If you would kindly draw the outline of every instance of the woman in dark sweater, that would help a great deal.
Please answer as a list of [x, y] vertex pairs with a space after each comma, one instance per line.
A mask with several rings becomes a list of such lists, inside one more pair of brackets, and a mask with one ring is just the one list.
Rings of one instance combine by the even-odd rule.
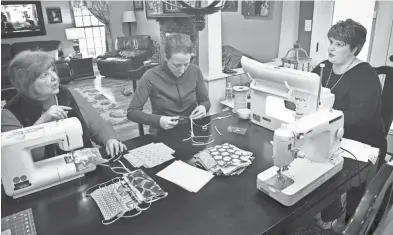
[[[55, 68], [55, 59], [46, 52], [40, 51], [23, 51], [14, 57], [9, 66], [9, 72], [12, 84], [18, 90], [18, 94], [8, 103], [4, 107], [1, 114], [2, 118], [1, 123], [1, 132], [6, 132], [21, 128], [37, 125], [68, 118], [75, 117], [80, 121], [83, 132], [83, 142], [85, 148], [92, 147], [92, 141], [101, 146], [105, 146], [108, 155], [114, 156], [126, 149], [126, 146], [117, 140], [117, 136], [112, 126], [100, 116], [94, 108], [76, 92], [70, 90], [66, 87], [59, 85], [59, 80]], [[64, 153], [56, 144], [51, 144], [44, 147], [32, 149], [33, 160], [38, 161], [56, 156]]]
[[[138, 84], [135, 94], [130, 103], [127, 116], [129, 120], [147, 125], [150, 125], [150, 132], [154, 135], [158, 134], [158, 130], [166, 130], [174, 128], [178, 124], [179, 116], [197, 119], [204, 117], [210, 108], [210, 102], [204, 80], [203, 76], [198, 66], [190, 64], [193, 50], [193, 45], [188, 35], [180, 34], [174, 34], [167, 37], [165, 47], [166, 61], [161, 65], [153, 68], [145, 72]], [[152, 114], [143, 113], [142, 109], [149, 97], [152, 108]]]
[[[331, 27], [328, 33], [329, 44], [328, 51], [328, 60], [322, 62], [325, 66], [322, 77], [322, 86], [330, 89], [335, 96], [335, 100], [333, 108], [340, 110], [344, 113], [344, 138], [355, 140], [372, 146], [378, 148], [383, 151], [386, 147], [386, 138], [384, 134], [384, 124], [380, 114], [381, 112], [381, 83], [375, 71], [371, 65], [366, 62], [362, 61], [356, 57], [361, 50], [366, 40], [367, 30], [360, 24], [350, 19], [336, 23]], [[332, 221], [340, 215], [340, 202], [336, 202], [321, 213], [323, 221]], [[348, 200], [356, 201], [360, 199], [352, 196], [351, 189], [348, 193]], [[321, 70], [320, 64], [312, 71], [320, 75]], [[379, 163], [383, 163], [383, 159], [379, 159]], [[359, 194], [359, 190], [356, 190], [356, 194]], [[356, 207], [358, 203], [353, 203]]]

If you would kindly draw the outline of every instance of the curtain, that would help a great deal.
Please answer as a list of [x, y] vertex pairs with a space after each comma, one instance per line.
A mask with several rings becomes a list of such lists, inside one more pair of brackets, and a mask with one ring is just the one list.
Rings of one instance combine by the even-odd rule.
[[93, 15], [102, 23], [105, 25], [106, 39], [106, 51], [109, 52], [112, 50], [112, 41], [111, 32], [109, 24], [109, 1], [107, 0], [96, 0], [92, 1], [80, 0], [70, 0], [71, 2], [72, 7], [77, 8], [83, 7], [85, 6], [91, 13]]
[[95, 0], [93, 1], [86, 1], [86, 5], [88, 9], [101, 23], [105, 24], [106, 40], [106, 51], [109, 52], [112, 50], [112, 41], [111, 32], [109, 24], [109, 1], [103, 0]]

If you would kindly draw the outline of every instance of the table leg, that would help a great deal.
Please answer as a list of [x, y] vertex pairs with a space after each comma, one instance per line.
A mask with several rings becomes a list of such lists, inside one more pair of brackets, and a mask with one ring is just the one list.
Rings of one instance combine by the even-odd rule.
[[134, 94], [135, 94], [135, 93], [137, 86], [137, 82], [134, 78], [132, 81], [132, 82]]
[[[144, 131], [143, 124], [138, 124], [139, 134], [140, 136], [144, 136]], [[133, 87], [133, 89], [134, 95], [137, 87], [137, 83], [136, 79], [133, 79], [132, 81]]]

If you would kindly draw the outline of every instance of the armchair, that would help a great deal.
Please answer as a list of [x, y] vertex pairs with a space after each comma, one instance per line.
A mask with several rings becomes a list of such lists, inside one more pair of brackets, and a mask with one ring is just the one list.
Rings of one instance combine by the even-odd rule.
[[100, 74], [106, 77], [117, 78], [128, 78], [128, 71], [137, 69], [142, 66], [143, 66], [143, 62], [147, 60], [147, 58], [152, 56], [153, 52], [153, 42], [150, 36], [146, 35], [135, 35], [137, 36], [120, 37], [116, 39], [115, 46], [115, 51], [108, 52], [104, 54], [97, 57], [97, 66]]

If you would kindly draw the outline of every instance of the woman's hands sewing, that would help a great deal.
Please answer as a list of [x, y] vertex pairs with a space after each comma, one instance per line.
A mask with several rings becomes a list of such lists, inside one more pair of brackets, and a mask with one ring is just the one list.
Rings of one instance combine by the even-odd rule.
[[120, 154], [121, 153], [126, 150], [127, 150], [127, 147], [121, 142], [115, 139], [109, 139], [106, 143], [106, 150], [107, 154], [113, 157]]
[[165, 116], [161, 116], [160, 119], [160, 124], [161, 128], [165, 129], [166, 130], [171, 129], [178, 124], [179, 118], [180, 117], [173, 117]]
[[190, 119], [198, 119], [202, 118], [206, 116], [206, 110], [205, 106], [201, 105], [200, 105], [194, 109], [190, 116]]

